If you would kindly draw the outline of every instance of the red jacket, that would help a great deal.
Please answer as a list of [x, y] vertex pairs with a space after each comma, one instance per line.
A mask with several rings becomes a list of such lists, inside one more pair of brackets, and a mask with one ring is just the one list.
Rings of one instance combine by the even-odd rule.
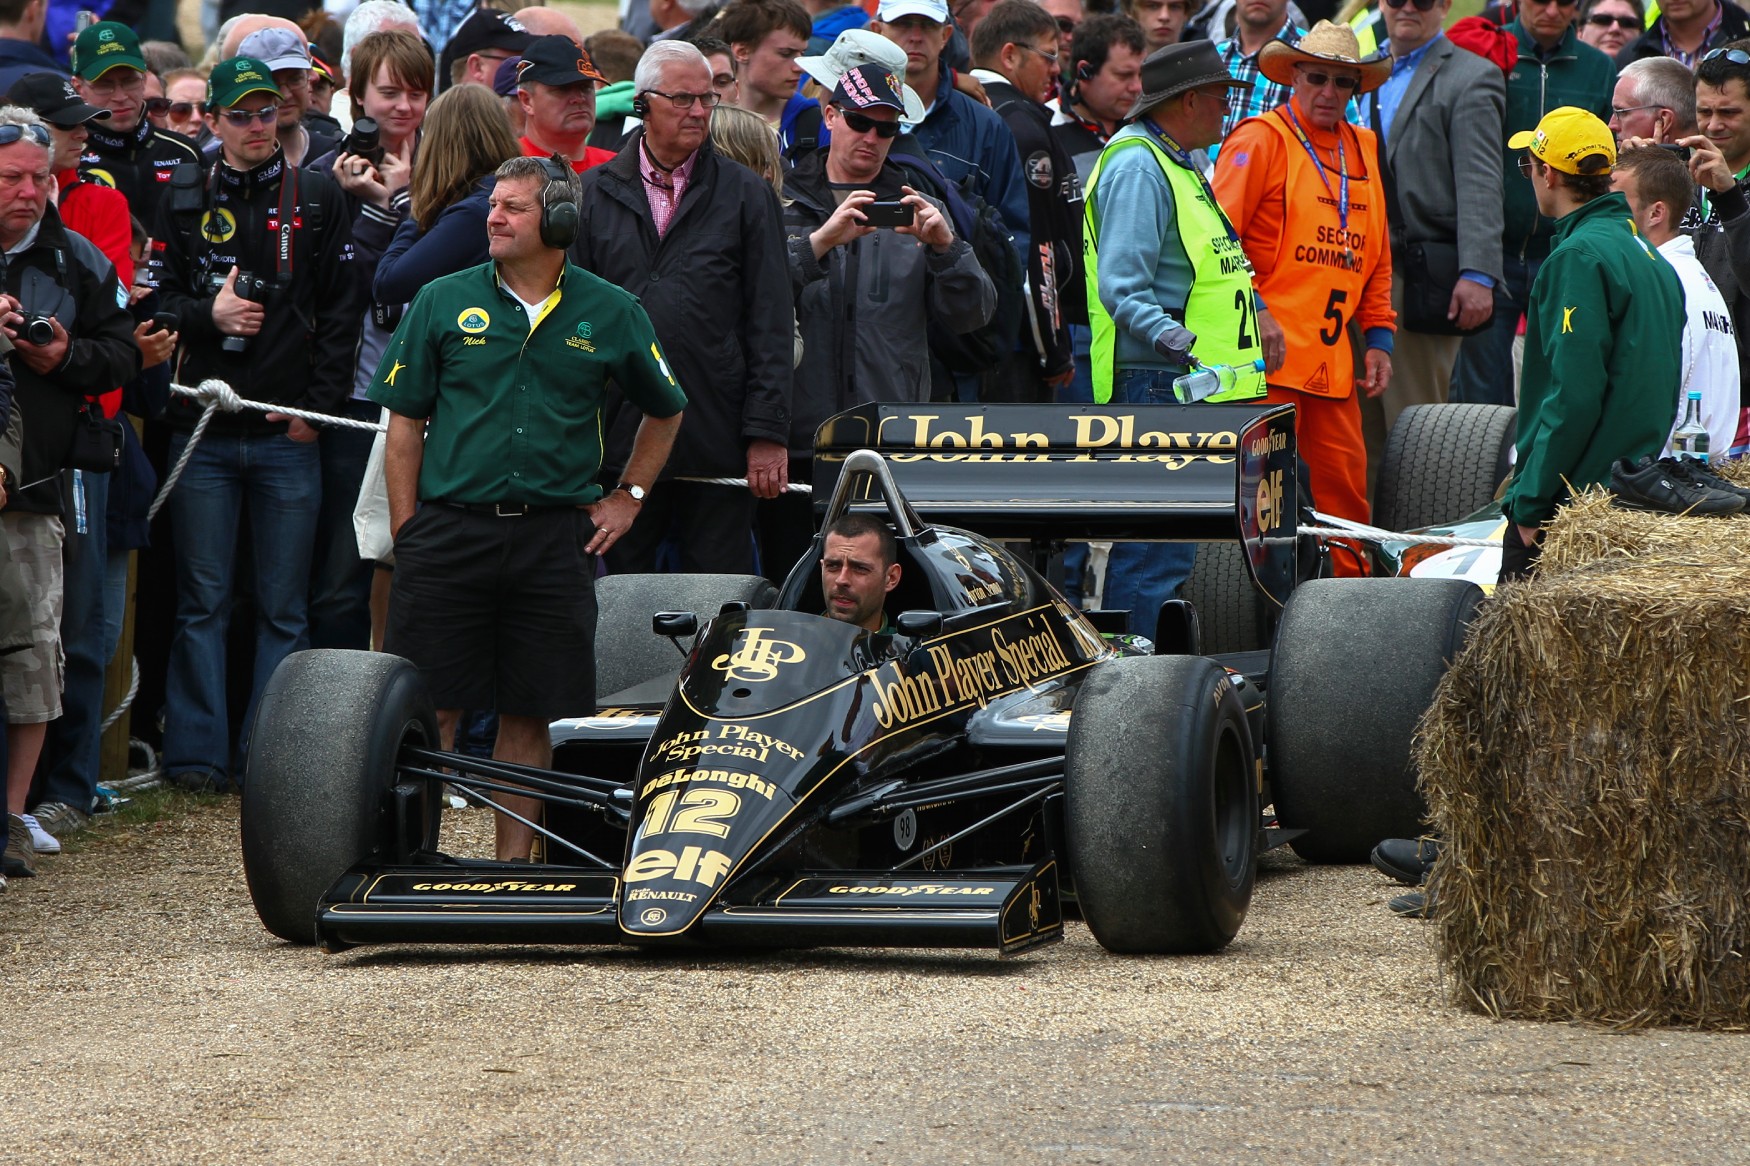
[[[132, 288], [134, 272], [131, 215], [126, 197], [117, 190], [82, 179], [77, 169], [69, 169], [56, 175], [60, 190], [58, 207], [64, 226], [88, 239], [114, 264], [120, 286], [126, 291]], [[120, 407], [121, 391], [119, 387], [100, 398], [106, 416], [114, 417]]]

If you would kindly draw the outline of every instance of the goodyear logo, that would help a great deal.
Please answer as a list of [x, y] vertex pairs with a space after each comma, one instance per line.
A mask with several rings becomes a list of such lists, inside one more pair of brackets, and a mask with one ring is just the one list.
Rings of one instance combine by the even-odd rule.
[[464, 332], [470, 334], [477, 334], [485, 331], [490, 325], [490, 316], [484, 309], [476, 307], [470, 307], [463, 310], [457, 318], [457, 326]]
[[792, 642], [767, 638], [766, 629], [744, 629], [739, 635], [736, 649], [732, 652], [719, 655], [711, 663], [712, 668], [723, 673], [726, 679], [745, 682], [762, 682], [774, 678], [778, 673], [780, 666], [805, 660], [806, 654], [801, 646]]
[[216, 208], [205, 213], [200, 220], [200, 233], [207, 242], [221, 244], [230, 241], [236, 230], [236, 220], [231, 212], [223, 208]]
[[918, 896], [931, 897], [988, 897], [998, 892], [996, 886], [974, 886], [951, 884], [925, 884], [903, 885], [881, 884], [833, 885], [827, 889], [831, 895], [872, 895], [906, 897]]

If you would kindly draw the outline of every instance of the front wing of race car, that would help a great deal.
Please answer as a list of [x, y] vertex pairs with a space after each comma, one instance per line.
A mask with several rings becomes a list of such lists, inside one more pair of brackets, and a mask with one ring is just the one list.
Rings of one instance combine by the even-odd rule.
[[[1061, 939], [1063, 923], [1056, 859], [1035, 865], [934, 872], [902, 877], [886, 872], [824, 871], [755, 876], [746, 887], [733, 886], [689, 933], [692, 941], [733, 946], [869, 946], [994, 948], [1005, 956]], [[475, 863], [467, 867], [393, 866], [350, 871], [324, 898], [317, 922], [318, 939], [327, 950], [387, 942], [527, 943], [618, 944], [627, 939], [617, 920], [623, 886], [620, 876], [589, 868]], [[640, 911], [657, 923], [667, 907], [652, 897]], [[637, 900], [636, 887], [623, 893]]]

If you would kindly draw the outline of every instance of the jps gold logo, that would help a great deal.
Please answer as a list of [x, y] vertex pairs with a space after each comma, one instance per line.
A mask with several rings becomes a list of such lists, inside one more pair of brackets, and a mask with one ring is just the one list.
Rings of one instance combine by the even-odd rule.
[[807, 657], [801, 646], [791, 642], [768, 638], [765, 629], [744, 629], [735, 651], [720, 655], [712, 661], [712, 668], [724, 673], [727, 679], [745, 682], [763, 682], [776, 676], [780, 665], [801, 662]]

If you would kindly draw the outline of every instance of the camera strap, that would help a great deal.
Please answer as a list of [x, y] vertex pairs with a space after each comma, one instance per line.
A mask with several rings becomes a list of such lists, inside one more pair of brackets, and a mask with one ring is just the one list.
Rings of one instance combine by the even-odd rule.
[[276, 286], [283, 288], [290, 286], [294, 270], [294, 231], [298, 189], [296, 168], [286, 165], [282, 173], [278, 214], [278, 239], [276, 257]]

